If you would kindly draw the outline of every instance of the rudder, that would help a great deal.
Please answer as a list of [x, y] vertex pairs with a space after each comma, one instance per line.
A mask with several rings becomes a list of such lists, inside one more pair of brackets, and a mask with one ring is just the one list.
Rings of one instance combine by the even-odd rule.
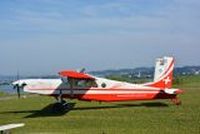
[[172, 57], [164, 57], [162, 58], [158, 58], [156, 61], [155, 71], [154, 76], [154, 82], [145, 84], [147, 86], [157, 87], [165, 89], [167, 88], [167, 89], [172, 87], [173, 74], [174, 66], [174, 58]]

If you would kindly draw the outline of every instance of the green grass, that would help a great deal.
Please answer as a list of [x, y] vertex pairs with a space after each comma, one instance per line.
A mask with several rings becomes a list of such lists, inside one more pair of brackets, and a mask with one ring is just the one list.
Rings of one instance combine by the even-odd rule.
[[0, 90], [0, 97], [4, 97], [9, 95], [8, 94], [4, 92], [1, 92]]
[[75, 108], [67, 113], [53, 113], [48, 106], [49, 104], [54, 102], [55, 100], [49, 97], [33, 96], [29, 97], [25, 99], [0, 100], [0, 123], [1, 125], [9, 123], [24, 123], [27, 125], [25, 127], [12, 130], [15, 133], [58, 133], [81, 134], [86, 134], [90, 133], [99, 134], [120, 134], [124, 133], [133, 134], [143, 133], [147, 134], [152, 133], [166, 133], [185, 134], [183, 133], [199, 134], [200, 132], [200, 80], [199, 76], [190, 76], [188, 77], [179, 77], [179, 82], [175, 86], [185, 90], [184, 94], [180, 96], [183, 103], [181, 106], [175, 106], [168, 100], [144, 102], [134, 102], [112, 103], [85, 102], [79, 101], [71, 101], [76, 103]]
[[200, 86], [200, 75], [194, 76], [191, 75], [187, 76], [181, 76], [175, 77], [175, 81], [174, 82], [175, 86], [179, 86], [179, 85], [183, 87], [192, 88], [199, 88]]

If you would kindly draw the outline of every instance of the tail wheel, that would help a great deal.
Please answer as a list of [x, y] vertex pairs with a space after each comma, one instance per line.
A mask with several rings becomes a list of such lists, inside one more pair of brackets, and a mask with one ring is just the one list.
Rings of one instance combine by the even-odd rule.
[[176, 97], [170, 100], [176, 105], [181, 105], [182, 104], [181, 100]]

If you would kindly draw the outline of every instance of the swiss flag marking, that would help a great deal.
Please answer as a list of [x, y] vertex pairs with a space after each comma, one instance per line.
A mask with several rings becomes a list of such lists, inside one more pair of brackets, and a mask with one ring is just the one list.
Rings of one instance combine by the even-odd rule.
[[165, 86], [166, 85], [171, 82], [171, 81], [170, 77], [168, 77], [162, 80], [165, 82]]

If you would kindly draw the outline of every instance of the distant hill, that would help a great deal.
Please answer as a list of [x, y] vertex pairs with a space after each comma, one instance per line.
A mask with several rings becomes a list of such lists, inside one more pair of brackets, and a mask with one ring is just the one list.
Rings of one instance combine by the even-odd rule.
[[[96, 71], [92, 71], [87, 73], [97, 76], [105, 77], [113, 75], [125, 75], [130, 77], [133, 78], [143, 77], [148, 78], [152, 78], [154, 74], [154, 67], [139, 67], [141, 68], [127, 69], [110, 70]], [[200, 66], [186, 66], [184, 67], [179, 67], [175, 68], [174, 74], [177, 75], [200, 75]], [[15, 76], [10, 76], [0, 75], [0, 84], [4, 84], [8, 83], [17, 79], [17, 77]], [[44, 76], [28, 76], [30, 77], [24, 76], [20, 76], [20, 79], [31, 78], [59, 78], [59, 76], [57, 75], [49, 75]]]
[[183, 67], [179, 67], [175, 68], [175, 72], [174, 70], [175, 75], [200, 75], [200, 66], [187, 66]]

